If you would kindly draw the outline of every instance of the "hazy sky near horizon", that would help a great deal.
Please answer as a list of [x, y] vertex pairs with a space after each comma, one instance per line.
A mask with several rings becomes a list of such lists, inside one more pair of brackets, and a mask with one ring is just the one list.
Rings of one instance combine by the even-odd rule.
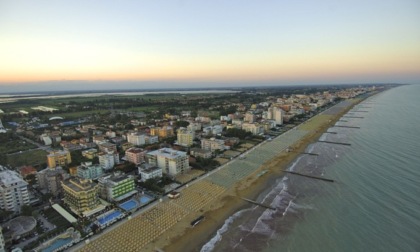
[[222, 1], [174, 1], [153, 0], [147, 1], [100, 1], [0, 0], [0, 85], [11, 87], [48, 83], [56, 85], [65, 85], [65, 80], [81, 80], [96, 83], [111, 81], [112, 85], [119, 81], [128, 87], [136, 88], [136, 83], [160, 83], [193, 86], [197, 83], [270, 83], [277, 84], [396, 82], [411, 83], [420, 81], [420, 0], [321, 1], [246, 1], [242, 0]]

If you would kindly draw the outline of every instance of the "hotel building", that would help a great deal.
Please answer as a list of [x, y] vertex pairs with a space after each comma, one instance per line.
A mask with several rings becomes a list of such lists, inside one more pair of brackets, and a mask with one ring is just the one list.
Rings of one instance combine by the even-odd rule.
[[189, 163], [189, 157], [186, 152], [178, 151], [168, 148], [164, 148], [147, 153], [147, 158], [150, 165], [157, 166], [162, 169], [163, 174], [167, 174], [168, 175], [173, 176], [184, 173], [190, 170]]

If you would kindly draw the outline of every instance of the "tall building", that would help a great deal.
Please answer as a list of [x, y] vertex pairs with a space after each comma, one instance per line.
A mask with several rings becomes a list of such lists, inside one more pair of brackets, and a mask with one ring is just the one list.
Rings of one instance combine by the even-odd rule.
[[247, 112], [245, 115], [245, 120], [243, 120], [249, 123], [254, 123], [256, 120], [256, 116], [255, 114], [251, 112]]
[[131, 133], [127, 134], [127, 140], [130, 144], [131, 143], [136, 146], [140, 146], [145, 145], [145, 135], [137, 132], [133, 133]]
[[125, 151], [126, 158], [127, 160], [128, 161], [137, 165], [138, 164], [142, 163], [145, 159], [145, 155], [146, 151], [140, 148], [131, 148]]
[[283, 123], [283, 117], [285, 113], [284, 112], [281, 108], [275, 107], [270, 107], [269, 109], [268, 107], [267, 119], [270, 119], [275, 121], [277, 125], [282, 125]]
[[105, 170], [109, 170], [113, 168], [116, 164], [119, 164], [119, 156], [118, 152], [101, 152], [98, 154], [99, 162], [100, 166]]
[[190, 170], [189, 163], [189, 157], [186, 152], [178, 151], [168, 148], [164, 148], [147, 153], [147, 157], [149, 164], [160, 167], [163, 173], [169, 175], [174, 176], [181, 173], [184, 173]]
[[37, 173], [37, 177], [38, 183], [41, 189], [45, 190], [45, 191], [54, 195], [55, 196], [59, 195], [62, 191], [61, 182], [62, 181], [70, 177], [70, 176], [62, 167], [58, 166], [54, 168], [51, 168], [47, 167], [47, 168]]
[[100, 204], [99, 195], [99, 186], [95, 183], [90, 180], [74, 177], [61, 181], [64, 194], [64, 202], [72, 211], [80, 216], [89, 216], [96, 212], [100, 211], [105, 208]]
[[4, 252], [6, 251], [5, 248], [5, 242], [2, 231], [2, 227], [0, 225], [0, 252]]
[[8, 211], [16, 212], [20, 213], [22, 205], [26, 205], [30, 203], [29, 197], [28, 188], [27, 190], [28, 183], [22, 179], [22, 178], [17, 172], [9, 170], [2, 170], [0, 173], [0, 209]]
[[192, 145], [193, 144], [193, 140], [195, 136], [195, 132], [194, 131], [190, 131], [183, 127], [181, 127], [177, 132], [177, 144], [179, 145], [188, 147]]
[[56, 151], [50, 152], [47, 156], [47, 163], [50, 168], [54, 168], [57, 166], [66, 166], [70, 164], [72, 160], [71, 159], [71, 155], [69, 151], [64, 150], [62, 151]]
[[133, 176], [124, 174], [113, 174], [98, 179], [100, 196], [104, 199], [110, 201], [117, 202], [127, 198], [137, 193], [137, 191], [135, 188], [135, 180]]
[[77, 169], [77, 176], [84, 179], [97, 179], [103, 175], [103, 168], [98, 164], [92, 164], [92, 162], [85, 162], [78, 166]]

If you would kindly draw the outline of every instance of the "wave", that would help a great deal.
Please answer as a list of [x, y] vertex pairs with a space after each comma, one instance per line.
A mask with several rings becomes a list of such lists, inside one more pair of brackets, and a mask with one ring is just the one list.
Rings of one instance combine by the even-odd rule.
[[222, 240], [222, 235], [228, 230], [230, 225], [232, 224], [234, 220], [241, 216], [244, 212], [251, 210], [249, 209], [244, 209], [237, 212], [231, 216], [227, 219], [225, 221], [222, 227], [217, 231], [215, 236], [209, 241], [201, 248], [200, 252], [208, 252], [212, 251], [217, 243]]

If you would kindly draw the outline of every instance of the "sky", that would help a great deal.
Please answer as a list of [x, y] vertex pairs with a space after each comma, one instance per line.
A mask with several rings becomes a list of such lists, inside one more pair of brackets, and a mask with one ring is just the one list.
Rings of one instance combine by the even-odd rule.
[[290, 1], [202, 0], [188, 1], [178, 0], [122, 1], [0, 0], [0, 91], [35, 91], [39, 88], [53, 89], [96, 88], [128, 88], [207, 87], [245, 85], [274, 85], [352, 83], [420, 83], [420, 0], [322, 1]]

